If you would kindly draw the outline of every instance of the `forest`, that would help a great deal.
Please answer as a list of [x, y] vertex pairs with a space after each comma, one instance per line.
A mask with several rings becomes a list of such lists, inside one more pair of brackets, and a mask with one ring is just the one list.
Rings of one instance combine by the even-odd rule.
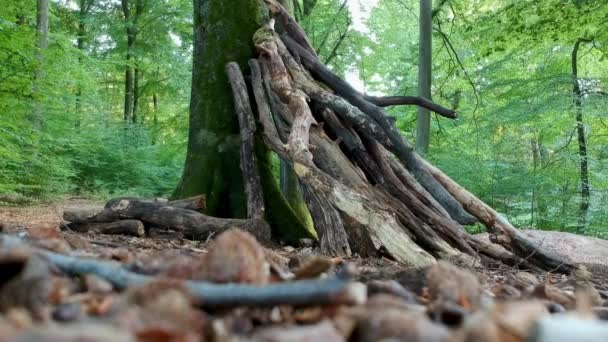
[[[608, 340], [608, 224], [608, 115], [608, 1], [596, 0], [4, 0], [0, 12], [0, 339], [26, 341], [46, 337], [50, 340], [149, 341], [373, 341], [387, 339], [414, 341], [566, 341]], [[71, 323], [63, 332], [57, 322]]]
[[[460, 113], [456, 122], [433, 114], [430, 127], [428, 158], [446, 173], [519, 226], [569, 231], [605, 237], [608, 214], [604, 207], [608, 182], [603, 173], [608, 154], [604, 113], [608, 99], [605, 92], [604, 23], [606, 12], [601, 1], [569, 1], [557, 11], [552, 10], [563, 1], [442, 1], [433, 8], [432, 59], [432, 99]], [[130, 8], [126, 14], [116, 1], [51, 1], [46, 36], [38, 39], [35, 2], [10, 1], [1, 9], [0, 64], [1, 159], [0, 195], [25, 201], [51, 200], [62, 196], [114, 197], [120, 195], [171, 196], [180, 178], [186, 153], [192, 55], [192, 1], [144, 1], [139, 9]], [[374, 95], [417, 95], [418, 88], [418, 4], [413, 1], [348, 2], [311, 0], [300, 15], [303, 26], [323, 61], [358, 88]], [[414, 142], [416, 135], [416, 108], [396, 107], [390, 110], [402, 133]], [[573, 76], [579, 80], [580, 114], [573, 88]], [[576, 51], [577, 70], [572, 69], [572, 57]]]

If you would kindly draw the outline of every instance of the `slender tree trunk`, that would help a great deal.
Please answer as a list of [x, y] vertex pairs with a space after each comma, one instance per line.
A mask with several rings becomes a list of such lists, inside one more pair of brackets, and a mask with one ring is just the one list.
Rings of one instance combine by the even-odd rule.
[[[82, 54], [84, 54], [85, 45], [86, 25], [86, 20], [92, 1], [90, 0], [79, 0], [79, 16], [78, 20], [77, 43], [77, 48], [81, 55], [79, 55], [78, 60], [79, 65], [83, 66], [83, 61]], [[75, 108], [77, 117], [76, 120], [76, 124], [75, 124], [77, 128], [81, 126], [82, 106], [82, 98], [83, 94], [82, 85], [80, 81], [79, 81], [77, 86]]]
[[531, 146], [533, 159], [534, 181], [532, 208], [532, 219], [536, 214], [536, 226], [539, 228], [549, 228], [548, 206], [547, 195], [547, 188], [543, 183], [542, 179], [539, 175], [543, 168], [546, 155], [546, 149], [540, 141], [540, 138], [534, 137], [531, 142]]
[[152, 145], [154, 145], [157, 143], [158, 125], [158, 97], [156, 93], [154, 93], [152, 97], [153, 109], [153, 127], [152, 132], [153, 130], [152, 139]]
[[590, 190], [588, 164], [587, 146], [583, 116], [582, 97], [582, 92], [578, 76], [578, 52], [581, 43], [592, 41], [588, 39], [579, 39], [575, 44], [572, 53], [572, 61], [573, 99], [576, 117], [576, 124], [578, 140], [580, 169], [581, 193], [580, 211], [579, 216], [578, 231], [582, 231], [586, 228], [587, 222], [587, 218], [590, 205]]
[[127, 40], [127, 46], [125, 66], [125, 80], [124, 103], [124, 114], [123, 116], [125, 124], [131, 122], [132, 118], [132, 107], [133, 101], [132, 97], [133, 85], [133, 72], [131, 66], [132, 52], [135, 42], [135, 33], [133, 25], [131, 21], [131, 12], [129, 0], [120, 0], [126, 28]]
[[303, 17], [305, 18], [309, 16], [312, 12], [317, 3], [317, 0], [303, 0]]
[[48, 0], [37, 0], [37, 12], [36, 35], [36, 54], [37, 66], [35, 72], [32, 90], [34, 101], [33, 111], [30, 115], [30, 120], [34, 129], [41, 130], [43, 125], [43, 117], [40, 102], [40, 96], [39, 92], [40, 84], [44, 77], [44, 55], [48, 45], [49, 23], [49, 4]]
[[[139, 66], [139, 62], [137, 57], [133, 57], [135, 66], [134, 69], [134, 75], [133, 86], [132, 93], [133, 91], [132, 121], [134, 124], [138, 122], [139, 107], [140, 91], [141, 71]], [[135, 9], [135, 16], [133, 19], [133, 30], [134, 32], [133, 45], [131, 49], [131, 54], [135, 48], [137, 37], [138, 39], [139, 29], [138, 24], [142, 16], [143, 16], [146, 4], [146, 0], [136, 0]]]
[[136, 62], [136, 66], [134, 69], [134, 73], [133, 94], [133, 99], [132, 118], [132, 122], [137, 124], [138, 120], [139, 96], [140, 95], [139, 91], [140, 71], [139, 67]]
[[[420, 30], [419, 43], [419, 61], [418, 84], [418, 96], [431, 101], [432, 54], [432, 0], [420, 0], [420, 7], [419, 26]], [[428, 152], [430, 141], [430, 112], [427, 108], [418, 107], [417, 118], [416, 141], [416, 151], [424, 157]]]

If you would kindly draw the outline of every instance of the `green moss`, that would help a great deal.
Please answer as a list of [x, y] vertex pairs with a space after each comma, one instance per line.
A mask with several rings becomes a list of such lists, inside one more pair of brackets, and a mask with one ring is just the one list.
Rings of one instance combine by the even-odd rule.
[[285, 185], [282, 185], [284, 195], [287, 201], [299, 219], [309, 231], [314, 231], [314, 223], [307, 206], [303, 198], [298, 179], [296, 174], [290, 166], [286, 165], [286, 170], [282, 170], [283, 173]]
[[302, 238], [309, 238], [316, 239], [316, 234], [312, 228], [307, 228], [300, 220], [283, 195], [281, 191], [278, 183], [272, 172], [272, 165], [270, 153], [260, 140], [259, 138], [256, 145], [256, 153], [258, 160], [262, 186], [264, 190], [264, 196], [266, 208], [266, 218], [272, 229], [273, 236], [277, 237], [288, 242], [296, 242]]

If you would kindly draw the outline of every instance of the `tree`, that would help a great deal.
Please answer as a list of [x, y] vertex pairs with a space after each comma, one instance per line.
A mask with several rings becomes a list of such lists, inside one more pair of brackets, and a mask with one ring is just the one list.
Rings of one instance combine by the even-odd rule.
[[44, 67], [45, 51], [48, 47], [49, 23], [49, 4], [48, 0], [37, 0], [36, 23], [36, 54], [37, 66], [34, 77], [33, 92], [34, 102], [34, 107], [30, 117], [30, 120], [34, 129], [39, 130], [42, 128], [43, 124], [42, 110], [40, 105], [39, 90], [40, 85], [43, 81], [44, 75]]
[[[432, 58], [432, 0], [420, 0], [420, 14], [419, 19], [420, 23], [419, 50], [418, 79], [418, 96], [431, 101]], [[417, 115], [416, 142], [416, 151], [422, 155], [426, 155], [428, 151], [430, 142], [430, 111], [425, 108], [419, 107]]]
[[590, 202], [590, 190], [588, 164], [587, 146], [584, 119], [583, 116], [583, 92], [581, 89], [582, 80], [579, 79], [578, 72], [578, 54], [581, 43], [589, 43], [593, 40], [586, 38], [579, 38], [574, 45], [572, 52], [571, 64], [572, 66], [572, 77], [573, 87], [572, 94], [575, 111], [579, 161], [580, 171], [581, 193], [579, 224], [578, 230], [581, 231], [585, 229], [587, 222], [587, 218]]
[[136, 64], [134, 54], [135, 47], [139, 28], [138, 23], [145, 9], [146, 4], [146, 0], [135, 0], [134, 6], [131, 5], [131, 0], [121, 0], [121, 7], [124, 18], [127, 41], [125, 67], [125, 80], [124, 109], [124, 122], [137, 122], [138, 89], [139, 85], [139, 70], [136, 66], [134, 71], [132, 64]]
[[[248, 59], [254, 56], [254, 47], [251, 38], [262, 23], [263, 13], [259, 0], [235, 0], [231, 6], [226, 6], [223, 0], [196, 0], [194, 4], [194, 42], [189, 136], [186, 160], [181, 180], [174, 194], [177, 199], [202, 194], [207, 195], [207, 213], [214, 216], [242, 218], [246, 216], [245, 205], [244, 186], [239, 166], [240, 139], [238, 121], [235, 112], [229, 83], [225, 71], [227, 62], [236, 61], [243, 69], [247, 64]], [[256, 152], [266, 205], [266, 217], [277, 235], [293, 240], [312, 236], [300, 221], [281, 193], [279, 186], [272, 173], [270, 153], [259, 143]]]

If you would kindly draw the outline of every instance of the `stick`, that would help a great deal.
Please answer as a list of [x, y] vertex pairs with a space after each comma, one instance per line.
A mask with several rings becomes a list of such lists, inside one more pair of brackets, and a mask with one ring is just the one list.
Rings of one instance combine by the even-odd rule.
[[[344, 279], [332, 278], [333, 279], [310, 280], [271, 284], [263, 287], [250, 285], [230, 284], [217, 284], [193, 281], [184, 281], [184, 285], [198, 304], [204, 307], [262, 306], [287, 305], [313, 305], [336, 304], [354, 305], [363, 303], [366, 299], [366, 290], [364, 285]], [[160, 277], [147, 276], [128, 271], [119, 264], [103, 261], [68, 256], [51, 252], [37, 250], [37, 252], [62, 271], [69, 274], [78, 275], [93, 274], [109, 282], [119, 289], [124, 289], [134, 286], [140, 286], [150, 282], [166, 280]]]
[[237, 63], [232, 62], [227, 64], [226, 69], [233, 92], [235, 108], [238, 118], [240, 129], [241, 144], [240, 155], [241, 159], [240, 164], [247, 197], [247, 210], [248, 218], [262, 220], [264, 216], [264, 203], [263, 192], [256, 159], [255, 154], [255, 134], [256, 126], [249, 100], [248, 92], [243, 75]]
[[[391, 150], [414, 175], [418, 181], [450, 214], [453, 219], [462, 224], [476, 223], [476, 219], [465, 211], [460, 203], [454, 199], [450, 193], [421, 166], [416, 157], [416, 153], [390, 119], [383, 109], [365, 100], [362, 95], [345, 81], [335, 74], [305, 49], [287, 35], [283, 34], [281, 38], [283, 42], [292, 53], [300, 56], [302, 64], [318, 79], [333, 89], [337, 93], [372, 119], [379, 125], [386, 137], [390, 140], [390, 144], [380, 140], [387, 149]], [[370, 130], [370, 124], [358, 127], [366, 130]], [[373, 136], [377, 138], [378, 134]], [[333, 108], [338, 113], [337, 109]]]
[[394, 106], [401, 105], [416, 105], [425, 108], [442, 116], [448, 118], [452, 119], [456, 119], [457, 115], [455, 111], [449, 109], [423, 98], [415, 96], [397, 96], [379, 97], [367, 95], [364, 95], [364, 99], [380, 107]]

